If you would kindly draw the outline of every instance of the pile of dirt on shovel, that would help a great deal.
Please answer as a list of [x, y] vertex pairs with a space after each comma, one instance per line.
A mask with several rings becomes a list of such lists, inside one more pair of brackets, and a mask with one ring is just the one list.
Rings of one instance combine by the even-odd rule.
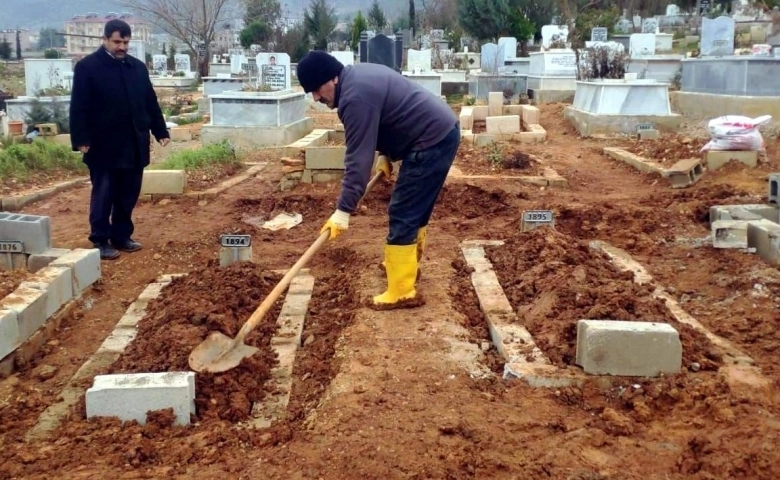
[[683, 348], [684, 366], [696, 362], [702, 370], [717, 368], [721, 360], [709, 340], [688, 326], [677, 322], [669, 313], [663, 302], [652, 297], [653, 286], [635, 284], [632, 273], [618, 271], [603, 254], [590, 248], [587, 242], [548, 228], [539, 228], [530, 232], [520, 233], [507, 241], [504, 246], [486, 248], [505, 293], [517, 313], [519, 321], [523, 323], [552, 362], [560, 367], [574, 364], [576, 352], [576, 325], [580, 319], [668, 322], [679, 332]]
[[[176, 278], [164, 288], [161, 296], [149, 303], [145, 317], [139, 322], [137, 336], [111, 368], [109, 373], [125, 373], [189, 371], [188, 358], [193, 349], [215, 330], [233, 338], [282, 277], [268, 271], [258, 264], [243, 262], [221, 268], [214, 261], [207, 266], [191, 272], [186, 276]], [[284, 300], [283, 294], [246, 339], [247, 344], [258, 348], [259, 352], [241, 362], [239, 366], [223, 373], [197, 373], [196, 378], [196, 402], [197, 415], [200, 420], [216, 418], [233, 422], [241, 421], [249, 416], [254, 402], [261, 401], [272, 386], [267, 384], [272, 369], [278, 362], [270, 343], [277, 328], [276, 322]]]

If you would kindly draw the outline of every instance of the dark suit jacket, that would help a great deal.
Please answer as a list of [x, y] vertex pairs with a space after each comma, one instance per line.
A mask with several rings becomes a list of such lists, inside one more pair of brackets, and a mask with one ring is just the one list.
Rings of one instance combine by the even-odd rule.
[[143, 168], [150, 164], [150, 130], [158, 141], [170, 137], [145, 64], [128, 54], [124, 60], [116, 60], [102, 47], [80, 60], [75, 64], [70, 107], [70, 125], [71, 143], [74, 150], [86, 144], [90, 149], [82, 160], [91, 168]]

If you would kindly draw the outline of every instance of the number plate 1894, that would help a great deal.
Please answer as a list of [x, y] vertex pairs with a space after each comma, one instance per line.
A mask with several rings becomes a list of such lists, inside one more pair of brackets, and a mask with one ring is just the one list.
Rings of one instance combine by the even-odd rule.
[[553, 212], [549, 210], [534, 210], [530, 211], [523, 211], [523, 221], [529, 223], [551, 223], [554, 221]]
[[247, 247], [251, 245], [251, 235], [221, 235], [220, 240], [221, 246], [226, 247]]

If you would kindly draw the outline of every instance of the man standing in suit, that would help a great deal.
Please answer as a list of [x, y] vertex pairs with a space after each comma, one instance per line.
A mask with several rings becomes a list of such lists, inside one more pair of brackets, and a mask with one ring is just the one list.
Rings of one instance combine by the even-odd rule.
[[150, 130], [162, 147], [169, 143], [169, 134], [146, 66], [142, 61], [127, 54], [131, 33], [130, 26], [122, 20], [112, 19], [105, 24], [102, 47], [75, 63], [70, 109], [70, 123], [72, 149], [83, 152], [83, 160], [89, 169], [92, 186], [89, 219], [91, 230], [89, 239], [100, 252], [102, 259], [116, 259], [121, 251], [132, 252], [142, 249], [142, 245], [131, 238], [134, 231], [132, 213], [140, 194], [144, 168], [150, 164]]

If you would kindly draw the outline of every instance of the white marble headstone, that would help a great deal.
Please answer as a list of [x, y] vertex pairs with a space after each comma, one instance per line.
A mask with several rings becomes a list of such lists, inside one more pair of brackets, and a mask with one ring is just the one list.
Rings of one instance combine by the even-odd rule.
[[499, 46], [493, 43], [489, 43], [482, 45], [481, 50], [480, 63], [482, 72], [496, 73], [499, 69], [505, 65], [505, 61], [504, 46]]
[[242, 65], [247, 63], [247, 59], [245, 55], [241, 54], [231, 54], [230, 59], [231, 70], [231, 74], [238, 75], [242, 73]]
[[666, 8], [666, 16], [675, 16], [680, 14], [680, 9], [677, 5], [673, 4], [669, 4]]
[[658, 22], [655, 18], [648, 18], [643, 20], [642, 27], [642, 33], [650, 34], [654, 34], [659, 33], [659, 29]]
[[568, 26], [546, 25], [541, 28], [542, 42], [542, 47], [546, 49], [550, 48], [550, 44], [557, 41], [561, 41], [566, 42], [568, 38]]
[[143, 42], [139, 40], [130, 40], [128, 47], [128, 54], [140, 60], [145, 63], [146, 61], [145, 51]]
[[182, 72], [187, 73], [192, 72], [190, 62], [190, 56], [186, 54], [175, 54], [174, 57], [175, 72]]
[[497, 43], [499, 47], [503, 46], [504, 48], [505, 59], [513, 59], [517, 57], [517, 51], [518, 43], [516, 38], [512, 37], [500, 37]]
[[629, 50], [631, 56], [644, 56], [655, 55], [656, 45], [656, 35], [652, 33], [642, 33], [640, 34], [631, 34], [629, 42], [630, 47]]
[[632, 21], [625, 18], [621, 18], [616, 25], [615, 30], [620, 33], [629, 33], [632, 31], [633, 25]]
[[350, 65], [354, 65], [354, 53], [351, 51], [333, 51], [329, 52], [332, 56], [339, 60], [342, 64], [346, 66]]
[[153, 66], [153, 71], [158, 73], [162, 73], [167, 71], [168, 57], [165, 55], [157, 54], [152, 56]]
[[407, 53], [407, 70], [411, 72], [430, 72], [432, 64], [432, 55], [430, 49], [419, 50], [413, 49], [409, 49]]
[[289, 55], [285, 53], [259, 53], [256, 57], [256, 61], [258, 70], [262, 84], [278, 91], [291, 89], [291, 82], [290, 59]]
[[72, 59], [24, 59], [26, 96], [37, 96], [39, 91], [57, 87], [68, 87], [67, 77], [71, 76], [73, 71], [72, 64]]
[[733, 55], [734, 51], [735, 19], [727, 16], [723, 16], [713, 19], [703, 17], [701, 31], [701, 56], [726, 56]]

